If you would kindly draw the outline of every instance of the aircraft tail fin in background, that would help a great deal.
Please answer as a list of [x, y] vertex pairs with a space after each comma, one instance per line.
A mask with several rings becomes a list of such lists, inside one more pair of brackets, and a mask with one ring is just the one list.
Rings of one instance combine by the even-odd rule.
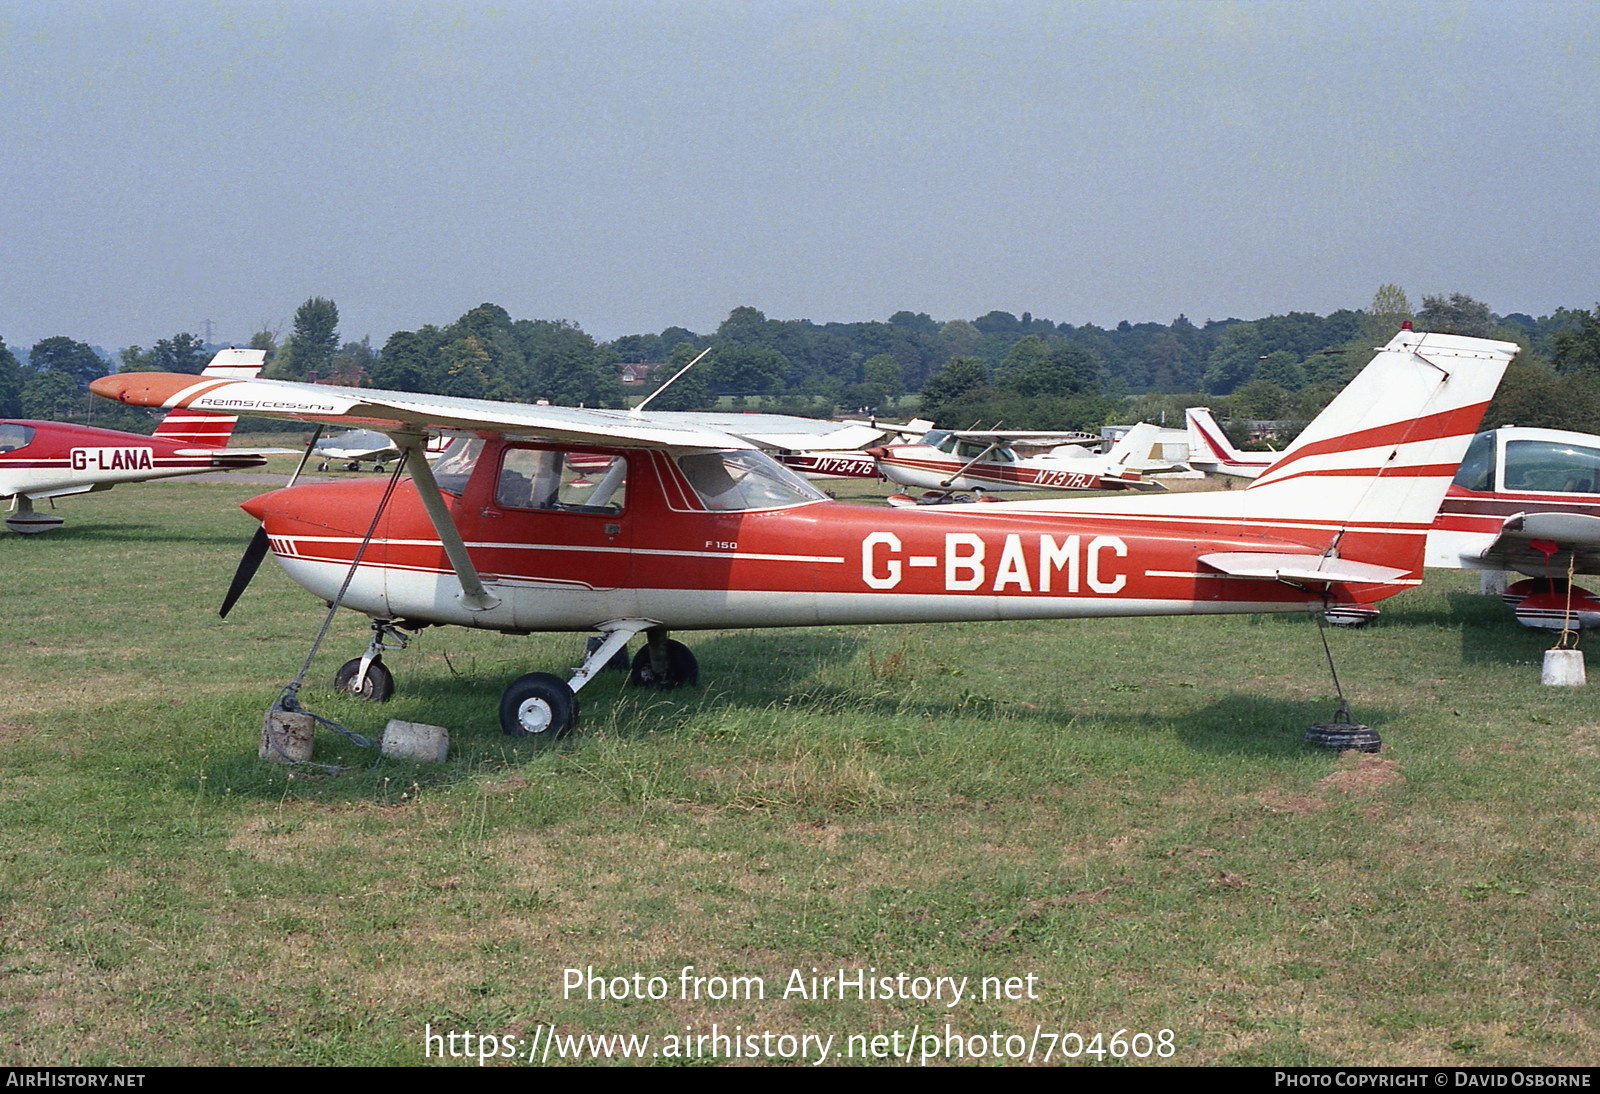
[[1152, 450], [1161, 429], [1152, 423], [1139, 422], [1118, 440], [1108, 453], [1108, 466], [1137, 472], [1169, 467], [1165, 461], [1152, 459]]
[[1244, 453], [1234, 447], [1207, 407], [1189, 407], [1185, 412], [1191, 456], [1191, 463], [1209, 471], [1241, 477], [1256, 477], [1267, 464], [1277, 458], [1273, 453]]
[[[222, 447], [228, 443], [238, 419], [234, 415], [174, 408], [154, 430], [154, 437], [207, 447]], [[254, 380], [264, 365], [266, 350], [228, 348], [218, 352], [200, 376], [208, 378], [239, 380]]]

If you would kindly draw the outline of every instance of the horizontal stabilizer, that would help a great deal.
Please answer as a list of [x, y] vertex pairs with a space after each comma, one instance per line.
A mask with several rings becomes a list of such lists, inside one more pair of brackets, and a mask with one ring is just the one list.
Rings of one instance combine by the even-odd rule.
[[1600, 517], [1576, 512], [1518, 513], [1508, 518], [1494, 542], [1478, 556], [1464, 556], [1477, 566], [1487, 563], [1497, 568], [1513, 570], [1530, 575], [1543, 575], [1552, 571], [1564, 572], [1570, 562], [1578, 573], [1600, 573]]
[[1324, 584], [1396, 584], [1408, 577], [1409, 571], [1319, 555], [1278, 553], [1235, 552], [1200, 555], [1199, 562], [1232, 576], [1262, 578], [1275, 580]]

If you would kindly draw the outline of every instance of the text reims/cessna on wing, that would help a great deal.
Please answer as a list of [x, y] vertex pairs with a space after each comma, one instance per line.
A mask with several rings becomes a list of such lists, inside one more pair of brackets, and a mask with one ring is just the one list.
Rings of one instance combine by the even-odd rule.
[[[13, 499], [5, 524], [13, 531], [31, 534], [54, 530], [64, 522], [59, 516], [34, 510], [34, 501], [109, 489], [120, 483], [195, 474], [206, 471], [260, 467], [267, 462], [262, 452], [225, 448], [237, 420], [233, 415], [174, 409], [150, 436], [59, 422], [20, 420], [0, 421], [0, 497]], [[188, 376], [189, 384], [254, 378], [262, 367], [266, 351], [226, 349], [217, 353], [200, 377]]]
[[[123, 374], [96, 381], [94, 391], [126, 403], [272, 415], [381, 429], [396, 438], [411, 473], [375, 520], [384, 482], [308, 483], [247, 501], [284, 571], [329, 602], [349, 577], [342, 604], [374, 619], [375, 642], [340, 674], [352, 691], [386, 693], [393, 681], [377, 656], [392, 629], [450, 623], [513, 632], [596, 630], [605, 636], [570, 679], [535, 672], [513, 680], [501, 699], [501, 723], [507, 733], [560, 735], [575, 724], [575, 692], [637, 633], [648, 637], [633, 663], [633, 682], [669, 686], [696, 680], [695, 659], [667, 633], [683, 629], [1317, 610], [1330, 601], [1370, 603], [1419, 583], [1426, 533], [1515, 345], [1406, 330], [1396, 337], [1266, 473], [1242, 491], [898, 509], [837, 504], [741, 440], [628, 415], [268, 381], [202, 385], [185, 376]], [[458, 430], [464, 438], [431, 469], [417, 447], [422, 430]]]

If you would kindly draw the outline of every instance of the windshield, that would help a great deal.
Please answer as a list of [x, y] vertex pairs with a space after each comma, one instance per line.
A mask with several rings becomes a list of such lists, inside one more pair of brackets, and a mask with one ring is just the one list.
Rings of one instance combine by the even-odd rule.
[[744, 511], [785, 507], [827, 499], [825, 494], [760, 452], [748, 450], [697, 453], [680, 457], [677, 462], [706, 509], [721, 511]]
[[26, 426], [16, 423], [0, 423], [0, 453], [9, 452], [26, 446], [32, 439], [35, 431], [33, 427]]
[[1488, 492], [1494, 490], [1495, 464], [1495, 431], [1478, 433], [1469, 445], [1454, 480], [1454, 485], [1478, 492]]
[[484, 442], [478, 438], [461, 437], [453, 441], [442, 456], [432, 464], [433, 475], [440, 489], [459, 496], [463, 491], [482, 450]]

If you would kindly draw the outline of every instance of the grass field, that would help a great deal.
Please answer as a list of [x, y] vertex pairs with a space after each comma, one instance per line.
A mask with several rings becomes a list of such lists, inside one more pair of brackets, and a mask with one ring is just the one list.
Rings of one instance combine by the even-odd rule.
[[[227, 481], [135, 485], [61, 504], [66, 527], [45, 537], [0, 536], [0, 772], [0, 1064], [413, 1064], [425, 1062], [425, 1032], [492, 1034], [525, 1049], [547, 1033], [652, 1036], [649, 1051], [670, 1051], [669, 1035], [833, 1036], [830, 1063], [871, 1035], [937, 1035], [939, 1060], [1051, 1045], [1091, 1062], [1131, 1050], [1179, 1064], [1594, 1064], [1600, 972], [1600, 712], [1592, 690], [1541, 688], [1538, 661], [1550, 638], [1522, 628], [1466, 574], [1436, 573], [1365, 631], [1329, 635], [1355, 713], [1385, 736], [1380, 756], [1336, 756], [1302, 746], [1300, 733], [1335, 707], [1315, 624], [1301, 616], [681, 633], [700, 659], [702, 686], [682, 693], [631, 694], [609, 673], [583, 691], [581, 732], [555, 745], [509, 741], [496, 728], [498, 692], [513, 674], [574, 666], [582, 639], [430, 630], [390, 661], [400, 690], [381, 708], [332, 696], [327, 678], [366, 643], [364, 620], [343, 612], [318, 658], [306, 704], [371, 736], [392, 716], [449, 726], [452, 758], [437, 767], [381, 762], [334, 736], [318, 734], [318, 761], [358, 766], [342, 776], [268, 765], [254, 755], [263, 709], [304, 658], [323, 608], [268, 564], [227, 623], [214, 610], [253, 523], [234, 506], [263, 487]], [[792, 973], [971, 978], [961, 1002], [784, 996]], [[660, 976], [664, 998], [592, 999], [564, 990], [569, 968], [608, 977]], [[765, 998], [684, 998], [682, 968], [693, 976], [736, 978]], [[1022, 998], [975, 998], [985, 976]]]

